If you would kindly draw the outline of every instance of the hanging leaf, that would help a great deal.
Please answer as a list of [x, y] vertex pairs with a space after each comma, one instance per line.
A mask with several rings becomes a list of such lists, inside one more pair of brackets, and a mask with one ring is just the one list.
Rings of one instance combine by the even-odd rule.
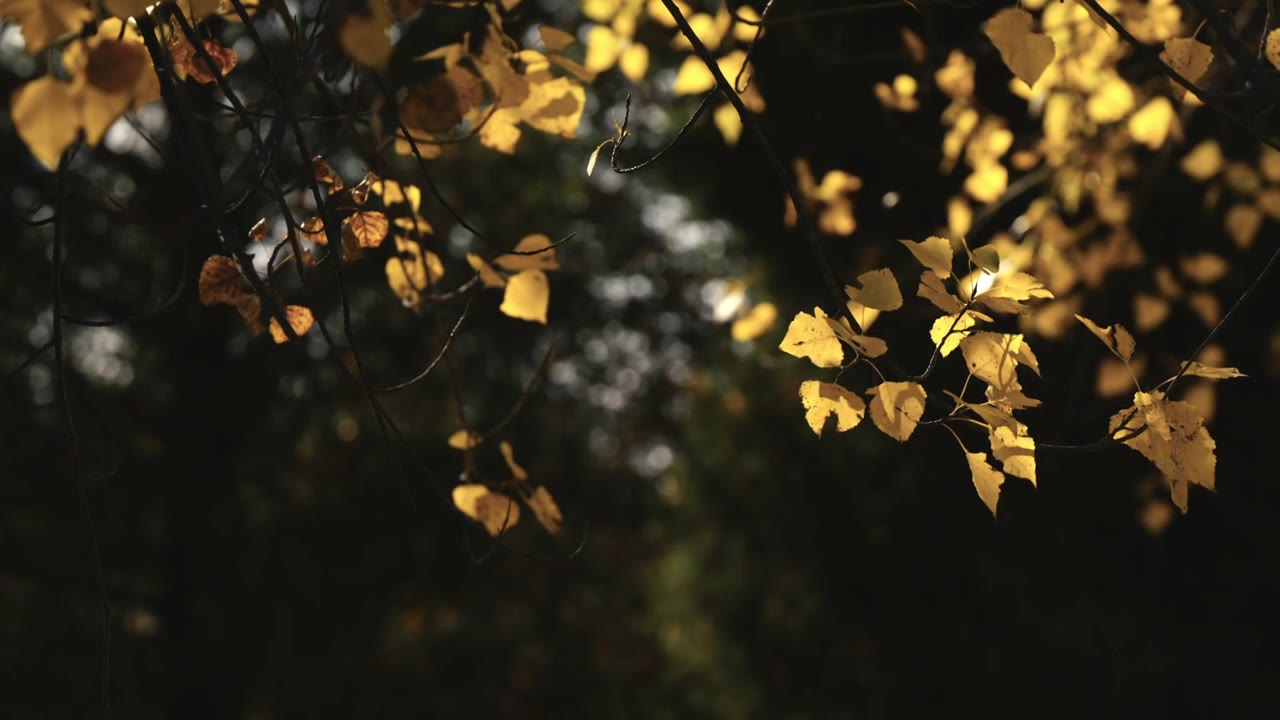
[[[285, 309], [285, 317], [296, 336], [301, 337], [312, 327], [314, 320], [311, 310], [305, 307], [296, 305], [288, 305]], [[286, 342], [290, 339], [275, 317], [271, 317], [269, 323], [268, 328], [275, 343], [280, 344]]]
[[520, 272], [510, 278], [507, 283], [503, 301], [499, 308], [501, 312], [512, 318], [547, 324], [547, 311], [549, 303], [549, 284], [545, 273], [538, 269], [528, 269]]

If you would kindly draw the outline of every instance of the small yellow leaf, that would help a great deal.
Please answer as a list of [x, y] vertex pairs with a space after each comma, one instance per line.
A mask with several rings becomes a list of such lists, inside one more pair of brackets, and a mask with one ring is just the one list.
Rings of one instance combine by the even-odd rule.
[[486, 262], [479, 256], [469, 252], [466, 257], [468, 263], [477, 273], [484, 287], [493, 288], [505, 287], [506, 281]]
[[638, 43], [632, 43], [622, 50], [618, 60], [618, 67], [626, 78], [637, 83], [642, 81], [647, 71], [650, 61], [650, 56], [648, 46]]
[[1198, 284], [1207, 285], [1218, 281], [1230, 271], [1230, 265], [1222, 256], [1209, 252], [1202, 252], [1195, 255], [1187, 256], [1180, 259], [1179, 266], [1185, 276]]
[[813, 316], [801, 312], [796, 314], [789, 326], [786, 334], [779, 347], [784, 352], [798, 358], [808, 358], [818, 368], [828, 368], [839, 367], [843, 362], [844, 350], [840, 340], [828, 322], [828, 318], [821, 308], [815, 307]]
[[554, 27], [547, 25], [539, 25], [538, 30], [539, 36], [548, 50], [555, 52], [561, 51], [575, 43], [575, 37], [569, 33]]
[[588, 32], [586, 43], [586, 52], [583, 64], [590, 71], [600, 73], [614, 66], [621, 51], [620, 41], [616, 34], [608, 27], [600, 25], [594, 25]]
[[1098, 325], [1089, 319], [1077, 314], [1074, 316], [1083, 324], [1097, 337], [1102, 341], [1104, 345], [1125, 363], [1129, 363], [1135, 348], [1135, 342], [1131, 334], [1120, 324], [1104, 327]]
[[821, 436], [830, 414], [836, 415], [837, 431], [844, 432], [858, 425], [866, 413], [866, 404], [860, 397], [837, 384], [814, 381], [804, 381], [800, 387], [799, 394], [806, 411], [806, 421], [817, 436]]
[[1154, 151], [1163, 146], [1169, 134], [1178, 127], [1176, 114], [1172, 104], [1165, 96], [1157, 96], [1149, 101], [1129, 118], [1128, 125], [1129, 131], [1134, 140], [1143, 144]]
[[883, 311], [892, 311], [901, 308], [903, 300], [898, 284], [890, 270], [882, 268], [861, 274], [857, 279], [861, 289], [846, 286], [845, 291], [850, 299], [864, 306]]
[[924, 412], [927, 395], [925, 389], [919, 384], [912, 382], [886, 382], [868, 390], [868, 394], [873, 396], [869, 406], [873, 422], [881, 431], [900, 442], [905, 442], [913, 433]]
[[1266, 37], [1265, 50], [1266, 59], [1271, 63], [1274, 68], [1280, 69], [1280, 29], [1270, 31]]
[[1085, 105], [1086, 115], [1093, 123], [1104, 124], [1113, 123], [1122, 119], [1132, 111], [1135, 101], [1133, 89], [1124, 79], [1113, 75], [1104, 81], [1089, 97]]
[[1187, 368], [1183, 374], [1216, 380], [1244, 377], [1248, 377], [1235, 368], [1213, 367], [1207, 366], [1195, 361], [1188, 363], [1183, 363]]
[[[1224, 218], [1224, 227], [1236, 246], [1244, 251], [1251, 248], [1261, 228], [1263, 217], [1263, 212], [1258, 206], [1241, 203], [1235, 205], [1228, 210]], [[1259, 206], [1263, 201], [1261, 194], [1258, 199]]]
[[[1208, 68], [1214, 57], [1212, 49], [1207, 45], [1193, 38], [1172, 38], [1165, 41], [1160, 57], [1167, 65], [1193, 84], [1197, 82]], [[1173, 95], [1180, 100], [1187, 94], [1186, 88], [1170, 80], [1173, 87]]]
[[672, 92], [677, 95], [697, 94], [708, 92], [716, 86], [715, 77], [702, 61], [695, 55], [690, 54], [684, 61], [679, 69], [672, 88]]
[[77, 110], [80, 100], [71, 83], [63, 82], [47, 75], [22, 85], [12, 96], [11, 115], [15, 129], [36, 158], [49, 168], [56, 168], [63, 151], [75, 141], [80, 131], [80, 115]]
[[992, 321], [991, 317], [969, 310], [960, 315], [944, 315], [935, 320], [930, 331], [930, 338], [943, 357], [947, 357], [959, 346], [960, 342], [980, 320], [988, 322]]
[[491, 536], [496, 536], [516, 525], [519, 519], [520, 513], [518, 505], [505, 495], [492, 492], [484, 485], [476, 484], [464, 484], [453, 488], [452, 497], [455, 505], [462, 513], [483, 525]]
[[233, 258], [220, 255], [214, 255], [207, 258], [201, 270], [198, 286], [200, 302], [205, 305], [224, 304], [234, 304], [243, 294], [239, 266]]
[[525, 502], [534, 513], [536, 519], [551, 535], [558, 535], [562, 529], [563, 518], [560, 510], [551, 494], [544, 486], [540, 486], [525, 498]]
[[986, 24], [985, 33], [999, 52], [1003, 61], [1015, 75], [1029, 86], [1033, 86], [1055, 57], [1055, 43], [1050, 37], [1032, 31], [1033, 17], [1021, 8], [1007, 8], [996, 13]]
[[[284, 310], [285, 317], [296, 336], [301, 337], [312, 327], [314, 320], [311, 310], [305, 307], [296, 305], [287, 305]], [[288, 336], [276, 318], [271, 317], [268, 328], [273, 341], [278, 344], [290, 341]]]
[[993, 427], [990, 437], [993, 456], [1002, 463], [1004, 472], [1013, 475], [1027, 479], [1034, 485], [1036, 484], [1035, 442], [1027, 433], [1027, 427], [1018, 423], [1015, 427], [1005, 426]]
[[499, 308], [501, 312], [513, 318], [546, 324], [549, 301], [549, 284], [545, 273], [538, 269], [528, 269], [520, 272], [510, 278], [505, 289], [503, 301]]
[[515, 461], [513, 449], [509, 442], [504, 441], [500, 443], [500, 451], [503, 457], [511, 471], [514, 479], [521, 481], [526, 481], [528, 477], [527, 471]]
[[1202, 142], [1196, 146], [1181, 160], [1180, 167], [1190, 177], [1198, 181], [1206, 181], [1218, 173], [1222, 168], [1224, 160], [1219, 144], [1216, 140], [1210, 139]]
[[946, 279], [952, 275], [953, 250], [950, 241], [945, 238], [932, 236], [921, 242], [914, 242], [906, 240], [899, 241], [908, 248], [916, 259], [940, 279]]
[[447, 440], [447, 444], [452, 448], [460, 450], [467, 450], [475, 447], [480, 444], [481, 439], [478, 434], [464, 430], [458, 430], [451, 435]]
[[974, 376], [1000, 391], [1016, 391], [1020, 388], [1016, 374], [1019, 352], [1023, 339], [1021, 335], [986, 332], [977, 332], [963, 338], [959, 344], [965, 359], [968, 370]]
[[986, 453], [973, 453], [965, 452], [971, 472], [974, 485], [980, 498], [993, 514], [996, 515], [1000, 495], [1000, 491], [1005, 479], [1004, 474], [997, 470], [988, 463]]
[[775, 322], [777, 318], [777, 308], [772, 303], [764, 302], [756, 305], [744, 316], [733, 323], [731, 333], [733, 339], [739, 342], [748, 342], [764, 334]]
[[538, 269], [547, 271], [560, 269], [551, 239], [545, 234], [531, 234], [521, 239], [514, 249], [514, 253], [536, 253], [531, 255], [504, 254], [497, 256], [494, 260], [494, 264], [506, 270], [515, 271], [530, 269]]
[[975, 249], [970, 253], [975, 265], [985, 273], [994, 275], [999, 272], [1000, 264], [1000, 257], [996, 248], [991, 245], [987, 245]]

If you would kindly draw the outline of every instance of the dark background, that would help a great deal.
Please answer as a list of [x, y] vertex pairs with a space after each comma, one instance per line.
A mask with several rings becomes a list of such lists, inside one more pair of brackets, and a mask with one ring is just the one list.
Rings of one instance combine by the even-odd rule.
[[[67, 326], [67, 406], [58, 403], [52, 352], [4, 380], [0, 428], [0, 716], [15, 718], [85, 718], [100, 714], [100, 565], [113, 609], [109, 663], [113, 712], [118, 718], [699, 717], [893, 717], [971, 713], [1063, 718], [1107, 710], [1150, 716], [1264, 716], [1279, 709], [1274, 627], [1277, 581], [1275, 282], [1270, 278], [1221, 335], [1228, 360], [1251, 377], [1221, 384], [1212, 432], [1218, 443], [1218, 493], [1192, 490], [1189, 513], [1162, 525], [1168, 493], [1151, 465], [1129, 449], [1039, 456], [1039, 488], [1010, 477], [995, 521], [977, 497], [951, 434], [924, 428], [903, 447], [869, 428], [814, 438], [794, 394], [800, 380], [827, 376], [775, 349], [790, 315], [827, 301], [803, 238], [782, 226], [782, 188], [750, 140], [728, 149], [706, 120], [662, 161], [640, 175], [583, 177], [589, 148], [610, 135], [610, 110], [632, 91], [636, 138], [625, 163], [661, 146], [693, 108], [659, 90], [680, 54], [662, 49], [671, 32], [644, 25], [659, 82], [632, 88], [614, 72], [597, 81], [577, 143], [527, 132], [514, 158], [468, 144], [430, 165], [455, 209], [495, 238], [579, 233], [560, 249], [548, 329], [499, 315], [497, 292], [479, 293], [455, 350], [455, 370], [383, 398], [408, 442], [384, 441], [358, 385], [346, 378], [315, 331], [294, 348], [249, 336], [232, 310], [200, 306], [193, 287], [203, 258], [219, 248], [189, 178], [188, 149], [163, 121], [156, 131], [164, 156], [85, 149], [66, 176], [64, 307], [77, 317], [125, 316], [160, 302], [185, 281], [177, 303], [154, 317], [109, 330]], [[756, 52], [757, 81], [770, 107], [764, 124], [780, 155], [861, 175], [857, 235], [827, 240], [840, 279], [888, 264], [911, 291], [912, 263], [894, 239], [936, 233], [964, 175], [938, 177], [939, 113], [947, 102], [902, 52], [897, 28], [909, 24], [927, 41], [935, 64], [954, 46], [978, 58], [979, 95], [1009, 117], [1020, 147], [1033, 142], [1038, 122], [1002, 93], [1008, 75], [977, 28], [1000, 4], [916, 3], [920, 9], [891, 3], [777, 23]], [[551, 538], [527, 518], [497, 546], [446, 501], [463, 463], [444, 440], [456, 427], [454, 387], [482, 425], [505, 416], [550, 345], [555, 359], [505, 436], [531, 475], [555, 493], [567, 518], [564, 538]], [[13, 132], [1, 133], [8, 252], [0, 266], [0, 353], [7, 373], [52, 337], [51, 228], [18, 226], [52, 209], [54, 176], [36, 167]], [[462, 307], [458, 301], [415, 315], [386, 290], [380, 257], [343, 269], [357, 344], [373, 385], [402, 381], [423, 366]], [[1233, 250], [1200, 186], [1175, 172], [1157, 173], [1152, 203], [1133, 226], [1153, 262], [1200, 247], [1226, 252], [1234, 270], [1215, 288], [1226, 305], [1241, 294], [1275, 246], [1270, 222], [1250, 253]], [[1092, 442], [1125, 399], [1093, 397], [1093, 366], [1104, 349], [1082, 329], [1056, 343], [1032, 339], [1046, 379], [1023, 382], [1046, 406], [1027, 415], [1041, 442]], [[737, 344], [709, 316], [706, 282], [746, 277], [751, 300], [777, 303], [781, 321], [757, 343]], [[367, 153], [357, 124], [313, 122], [310, 139], [352, 183], [370, 166], [405, 182], [422, 182], [416, 163]], [[199, 127], [230, 178], [248, 150], [206, 89], [190, 87], [206, 116]], [[914, 304], [879, 325], [904, 367], [924, 366], [927, 311]], [[1169, 363], [1189, 353], [1209, 329], [1184, 309], [1140, 345]], [[434, 201], [424, 202], [453, 283], [467, 276], [462, 253], [484, 250]], [[1140, 272], [1112, 273], [1086, 306], [1091, 317], [1128, 323], [1132, 288], [1150, 280]], [[922, 79], [920, 113], [891, 114], [876, 103], [871, 84], [910, 70]], [[1212, 111], [1199, 110], [1188, 126], [1188, 145], [1212, 134], [1236, 157], [1253, 159], [1257, 148]], [[572, 7], [548, 2], [513, 15], [511, 34], [544, 19], [571, 29], [582, 19]], [[368, 106], [368, 87], [332, 103], [306, 92], [307, 111], [334, 114]], [[250, 99], [261, 100], [262, 59], [245, 58], [232, 76]], [[341, 328], [337, 289], [319, 273], [317, 315]], [[230, 220], [245, 228], [273, 210], [265, 197]], [[5, 64], [6, 94], [37, 70]], [[293, 152], [280, 161], [283, 178], [308, 172]], [[101, 563], [96, 562], [78, 487], [84, 489]], [[829, 6], [784, 2], [779, 18]], [[941, 373], [938, 391], [962, 380], [953, 367]], [[68, 413], [78, 438], [78, 465], [67, 438]], [[211, 24], [222, 38], [241, 38], [240, 28]], [[490, 451], [479, 462], [496, 474], [502, 461]]]

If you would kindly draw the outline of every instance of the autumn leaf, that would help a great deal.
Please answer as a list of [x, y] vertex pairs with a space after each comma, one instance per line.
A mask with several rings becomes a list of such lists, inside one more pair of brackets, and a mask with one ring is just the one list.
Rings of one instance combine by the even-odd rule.
[[901, 308], [903, 300], [899, 287], [891, 271], [883, 268], [864, 273], [857, 278], [861, 288], [846, 286], [845, 291], [850, 299], [867, 307], [882, 311], [892, 311]]
[[52, 41], [79, 29], [93, 18], [93, 13], [83, 0], [0, 0], [0, 15], [14, 19], [21, 28], [26, 51], [30, 55], [40, 54]]
[[526, 269], [516, 274], [507, 281], [503, 301], [499, 308], [501, 312], [513, 318], [546, 324], [549, 301], [549, 286], [546, 274], [541, 269]]
[[520, 481], [524, 481], [528, 480], [528, 475], [526, 470], [519, 464], [515, 461], [513, 449], [509, 442], [503, 441], [499, 445], [500, 452], [512, 473], [514, 479]]
[[1018, 385], [1016, 374], [1020, 347], [1023, 342], [1022, 335], [987, 332], [976, 332], [962, 339], [958, 344], [965, 358], [967, 368], [972, 375], [998, 389], [1017, 389]]
[[397, 236], [396, 241], [398, 253], [386, 261], [385, 268], [388, 284], [407, 307], [417, 306], [421, 298], [421, 292], [437, 283], [444, 276], [444, 266], [439, 256], [429, 251], [424, 251], [419, 243]]
[[837, 384], [814, 381], [805, 381], [800, 386], [799, 395], [806, 410], [806, 421], [817, 436], [821, 437], [824, 428], [830, 415], [835, 414], [838, 432], [844, 432], [858, 425], [864, 416], [866, 409], [866, 404], [860, 397]]
[[481, 438], [478, 434], [464, 430], [459, 430], [450, 435], [446, 443], [452, 448], [460, 450], [468, 450], [480, 445]]
[[388, 217], [384, 213], [377, 211], [359, 211], [344, 220], [344, 225], [354, 236], [360, 248], [376, 248], [380, 246], [387, 236], [389, 229]]
[[766, 302], [757, 304], [745, 315], [734, 322], [731, 328], [731, 335], [736, 342], [748, 342], [760, 336], [769, 330], [776, 321], [778, 313], [775, 305]]
[[1184, 370], [1182, 371], [1184, 375], [1194, 376], [1216, 380], [1244, 377], [1248, 377], [1235, 368], [1212, 367], [1204, 365], [1194, 360], [1189, 363], [1183, 363]]
[[996, 312], [1022, 314], [1031, 311], [1026, 303], [1032, 300], [1045, 299], [1053, 299], [1053, 294], [1034, 276], [1020, 272], [1014, 272], [1007, 274], [999, 274], [991, 287], [975, 296], [973, 300], [975, 305], [984, 305]]
[[967, 306], [959, 298], [947, 291], [943, 282], [936, 273], [928, 271], [922, 274], [920, 284], [918, 288], [917, 295], [929, 301], [949, 315], [959, 315]]
[[[1193, 84], [1197, 82], [1209, 67], [1214, 57], [1212, 49], [1207, 45], [1193, 38], [1172, 38], [1165, 41], [1160, 57], [1167, 65]], [[1186, 88], [1170, 79], [1174, 96], [1180, 101], [1187, 92]]]
[[455, 507], [468, 517], [482, 524], [491, 536], [496, 536], [516, 525], [519, 521], [520, 513], [518, 505], [508, 497], [500, 493], [491, 492], [486, 486], [478, 484], [464, 484], [453, 488], [452, 497]]
[[1136, 344], [1131, 334], [1120, 324], [1105, 327], [1101, 327], [1089, 319], [1078, 314], [1074, 316], [1083, 324], [1114, 354], [1124, 362], [1128, 364], [1134, 352]]
[[962, 314], [941, 316], [934, 321], [930, 331], [930, 338], [943, 357], [947, 357], [959, 346], [960, 342], [979, 321], [992, 322], [992, 318], [976, 311], [969, 310]]
[[36, 158], [48, 168], [58, 167], [61, 154], [76, 140], [81, 128], [79, 113], [67, 110], [79, 102], [79, 95], [70, 83], [62, 82], [50, 76], [45, 76], [21, 86], [12, 96], [11, 115], [15, 129]]
[[1055, 58], [1055, 44], [1048, 36], [1032, 31], [1033, 19], [1029, 13], [1019, 8], [1008, 8], [998, 12], [986, 23], [985, 32], [1000, 54], [1003, 61], [1015, 75], [1029, 86], [1033, 86], [1046, 68]]
[[538, 28], [539, 37], [548, 50], [555, 52], [561, 51], [573, 45], [576, 41], [573, 35], [557, 28], [547, 25], [540, 25]]
[[513, 253], [535, 253], [533, 254], [506, 254], [500, 255], [494, 259], [494, 264], [506, 270], [513, 271], [536, 269], [547, 271], [560, 269], [552, 241], [546, 234], [530, 234], [521, 239], [513, 250]]
[[900, 442], [905, 442], [913, 433], [924, 412], [927, 395], [925, 389], [919, 384], [912, 382], [886, 382], [867, 390], [868, 394], [873, 396], [869, 404], [870, 413], [874, 423], [881, 431]]
[[972, 480], [980, 498], [989, 509], [994, 517], [997, 513], [1000, 491], [1005, 479], [1004, 474], [997, 470], [988, 463], [986, 453], [970, 453], [966, 451], [965, 455], [972, 474]]
[[1028, 435], [1026, 425], [1018, 423], [1014, 425], [1004, 425], [993, 427], [990, 433], [990, 440], [993, 456], [1001, 462], [1005, 473], [1021, 477], [1030, 481], [1032, 485], [1036, 485], [1035, 441]]
[[533, 512], [538, 523], [552, 535], [558, 535], [562, 529], [563, 518], [560, 510], [551, 494], [544, 486], [540, 486], [524, 498], [525, 502]]
[[[284, 310], [285, 317], [296, 336], [302, 337], [312, 327], [314, 320], [311, 310], [305, 307], [296, 305], [287, 305]], [[285, 331], [276, 318], [271, 317], [268, 328], [274, 342], [278, 344], [288, 342], [289, 338]]]
[[[1124, 444], [1140, 453], [1155, 465], [1165, 476], [1169, 484], [1173, 501], [1185, 513], [1187, 508], [1188, 484], [1196, 484], [1211, 490], [1215, 489], [1216, 457], [1214, 453], [1216, 443], [1204, 426], [1203, 418], [1195, 407], [1186, 402], [1166, 400], [1160, 392], [1147, 393], [1139, 392], [1134, 395], [1135, 404], [1132, 408], [1118, 412], [1110, 418], [1109, 426], [1112, 437], [1127, 437]], [[1131, 438], [1144, 424], [1147, 430]]]
[[476, 254], [468, 253], [466, 257], [467, 262], [477, 273], [483, 286], [489, 288], [498, 288], [505, 287], [506, 281], [482, 258]]
[[368, 4], [370, 12], [369, 16], [356, 14], [348, 15], [344, 21], [339, 32], [339, 41], [345, 53], [359, 64], [374, 70], [386, 70], [392, 51], [390, 35], [391, 15], [387, 0], [370, 0]]
[[843, 362], [844, 350], [840, 340], [828, 322], [828, 317], [819, 307], [815, 307], [813, 316], [802, 312], [796, 314], [789, 326], [786, 334], [779, 347], [784, 352], [798, 358], [807, 358], [818, 368], [828, 368], [839, 367]]
[[941, 237], [932, 236], [921, 242], [914, 242], [907, 240], [898, 241], [906, 246], [917, 260], [940, 279], [944, 280], [952, 275], [953, 250], [949, 240]]
[[220, 255], [213, 255], [206, 259], [202, 267], [198, 284], [200, 302], [205, 305], [224, 304], [234, 304], [244, 293], [241, 284], [241, 276], [239, 266], [233, 258]]

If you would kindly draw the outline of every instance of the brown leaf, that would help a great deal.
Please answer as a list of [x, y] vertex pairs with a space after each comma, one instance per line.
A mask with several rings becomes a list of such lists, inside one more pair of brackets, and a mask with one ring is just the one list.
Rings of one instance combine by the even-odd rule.
[[[311, 310], [305, 307], [296, 305], [288, 305], [285, 309], [285, 316], [295, 335], [302, 337], [313, 325], [314, 320]], [[289, 341], [289, 337], [274, 316], [269, 321], [269, 331], [275, 343], [280, 344]]]
[[349, 228], [356, 239], [360, 248], [376, 248], [380, 246], [388, 234], [389, 228], [389, 222], [387, 217], [384, 213], [377, 211], [361, 211], [352, 215], [344, 221], [344, 225]]
[[240, 297], [245, 294], [241, 285], [241, 278], [239, 266], [233, 258], [220, 255], [214, 255], [207, 258], [202, 268], [198, 284], [200, 302], [205, 305], [224, 304], [235, 304]]

